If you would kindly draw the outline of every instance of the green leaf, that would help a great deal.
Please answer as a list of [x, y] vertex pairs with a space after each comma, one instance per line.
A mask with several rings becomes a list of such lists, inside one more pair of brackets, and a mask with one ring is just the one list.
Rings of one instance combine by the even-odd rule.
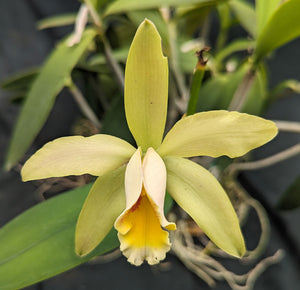
[[[175, 19], [180, 27], [180, 29], [184, 29], [185, 33], [180, 35], [186, 37], [189, 35], [194, 35], [195, 31], [201, 27], [203, 27], [202, 26], [209, 16], [211, 11], [215, 9], [218, 4], [222, 3], [226, 3], [225, 1], [215, 0], [216, 1], [205, 2], [201, 2], [195, 5], [189, 6], [184, 6], [176, 7], [176, 17]], [[181, 26], [181, 23], [183, 23], [184, 27]]]
[[179, 48], [178, 50], [178, 65], [182, 72], [189, 74], [194, 70], [196, 62], [197, 62], [197, 58], [195, 54], [195, 51], [191, 50], [186, 52], [182, 52]]
[[[128, 54], [129, 48], [128, 46], [113, 50], [112, 53], [113, 56], [116, 61], [125, 63], [126, 61], [126, 59]], [[104, 55], [99, 53], [91, 57], [88, 61], [88, 65], [94, 66], [106, 64], [106, 59]]]
[[158, 8], [166, 6], [171, 6], [190, 5], [195, 4], [199, 5], [204, 4], [211, 5], [212, 1], [214, 3], [223, 1], [225, 0], [151, 0], [153, 1], [145, 0], [116, 0], [109, 5], [105, 13], [105, 16], [118, 13], [127, 12], [131, 10], [141, 10], [145, 9]]
[[112, 1], [110, 0], [80, 0], [80, 1], [85, 3], [88, 6], [93, 8], [95, 12], [102, 12], [104, 6], [105, 6], [110, 2]]
[[234, 12], [237, 18], [241, 25], [251, 36], [255, 37], [256, 35], [256, 16], [254, 8], [248, 3], [243, 1], [237, 0], [232, 0], [228, 2], [231, 8]]
[[[200, 91], [198, 106], [198, 111], [205, 111], [218, 109], [227, 109], [235, 92], [242, 81], [250, 66], [246, 65], [240, 68], [236, 71], [232, 73], [220, 74], [204, 83]], [[256, 73], [255, 79], [249, 92], [245, 103], [241, 111], [246, 113], [258, 115], [260, 114], [264, 107], [266, 102], [266, 79], [264, 75], [263, 69], [259, 69]]]
[[224, 60], [225, 59], [232, 54], [239, 51], [250, 50], [254, 49], [255, 45], [255, 41], [247, 39], [237, 39], [233, 41], [221, 50], [215, 57], [215, 62], [217, 62], [219, 66]]
[[6, 159], [6, 169], [10, 169], [24, 154], [44, 124], [53, 106], [56, 97], [63, 87], [64, 87], [66, 79], [70, 76], [72, 70], [95, 36], [97, 32], [89, 28], [84, 33], [80, 43], [72, 47], [68, 47], [67, 44], [68, 39], [63, 40], [49, 57], [33, 84], [29, 92], [17, 122]]
[[39, 204], [20, 215], [0, 229], [0, 289], [6, 290], [22, 288], [60, 273], [81, 264], [95, 256], [100, 255], [113, 249], [118, 247], [119, 243], [115, 232], [113, 229], [97, 248], [88, 256], [81, 258], [75, 254], [74, 247], [74, 241], [75, 227], [78, 216], [85, 199], [92, 185], [88, 185], [65, 193]]
[[9, 77], [0, 84], [1, 88], [5, 90], [16, 91], [24, 90], [28, 89], [28, 88], [36, 77], [38, 73], [38, 69], [34, 68], [29, 69], [29, 70], [15, 74], [14, 75]]
[[300, 176], [298, 176], [298, 177], [287, 190], [283, 195], [280, 200], [277, 206], [278, 209], [283, 210], [291, 210], [299, 207], [300, 205]]
[[256, 0], [255, 4], [256, 8], [257, 26], [257, 35], [260, 35], [261, 32], [269, 19], [280, 3], [281, 2], [283, 1], [279, 0], [266, 0], [260, 1], [262, 0]]
[[300, 36], [300, 23], [299, 18], [300, 4], [300, 0], [290, 0], [283, 3], [272, 15], [269, 20], [264, 27], [262, 31], [259, 35], [257, 41], [257, 45], [254, 56], [254, 62], [257, 63], [270, 52], [275, 49], [284, 44]]
[[166, 192], [164, 204], [164, 212], [166, 216], [168, 214], [171, 209], [174, 203], [173, 199], [168, 192]]
[[115, 136], [127, 141], [131, 144], [134, 144], [134, 141], [127, 124], [126, 119], [124, 107], [124, 101], [123, 97], [116, 97], [109, 108], [105, 113], [103, 119], [101, 133], [103, 134], [107, 134]]
[[269, 99], [274, 102], [275, 101], [281, 97], [282, 97], [289, 94], [289, 93], [293, 93], [300, 94], [300, 83], [298, 80], [292, 79], [288, 79], [281, 82], [274, 87], [269, 94]]
[[37, 22], [37, 27], [39, 30], [56, 27], [62, 26], [71, 25], [75, 23], [77, 14], [75, 13], [67, 13], [69, 14], [65, 14], [57, 15], [45, 18]]

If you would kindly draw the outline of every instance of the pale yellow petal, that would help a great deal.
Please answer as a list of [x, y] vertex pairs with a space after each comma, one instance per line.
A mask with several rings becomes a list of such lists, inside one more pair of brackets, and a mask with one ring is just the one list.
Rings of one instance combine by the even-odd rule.
[[130, 159], [126, 168], [125, 178], [125, 182], [126, 204], [126, 208], [125, 210], [130, 208], [131, 207], [135, 204], [139, 197], [142, 190], [142, 168], [141, 151], [139, 147]]
[[148, 147], [156, 148], [160, 145], [164, 131], [167, 109], [168, 83], [168, 68], [167, 59], [162, 55], [161, 39], [153, 23], [146, 19], [139, 27], [130, 48], [127, 60], [125, 74], [125, 106], [126, 116], [129, 128], [135, 139], [137, 144], [142, 147], [144, 153]]
[[214, 176], [201, 166], [189, 160], [178, 157], [164, 157], [167, 170], [167, 190], [177, 203], [189, 214], [205, 233], [215, 244], [226, 252], [237, 257], [241, 257], [245, 252], [245, 246], [243, 237], [240, 228], [238, 219], [229, 199], [221, 186]]
[[144, 186], [148, 195], [149, 195], [151, 201], [153, 201], [158, 209], [160, 214], [162, 227], [163, 227], [169, 230], [175, 230], [176, 228], [175, 223], [169, 223], [166, 219], [164, 215], [164, 203], [166, 188], [166, 168], [164, 163], [160, 156], [157, 154], [153, 148], [149, 148], [143, 160], [143, 174]]
[[117, 169], [99, 177], [94, 184], [84, 204], [78, 219], [76, 227], [75, 240], [75, 251], [80, 256], [84, 256], [91, 252], [105, 237], [111, 229], [117, 217], [125, 207], [125, 194], [124, 185], [125, 165]]
[[25, 164], [22, 169], [21, 173], [23, 181], [53, 177], [58, 177], [70, 175], [79, 175], [88, 173], [94, 175], [99, 176], [109, 171], [117, 168], [127, 162], [136, 149], [124, 140], [108, 135], [99, 134], [90, 137], [74, 136], [60, 138], [46, 144], [32, 156]]
[[212, 111], [199, 113], [185, 117], [178, 121], [165, 137], [162, 144], [157, 150], [158, 154], [163, 157], [168, 156], [188, 157], [204, 155], [214, 157], [218, 157], [222, 155], [226, 155], [232, 158], [244, 155], [251, 150], [266, 143], [275, 137], [277, 133], [277, 127], [273, 122], [259, 117], [243, 113], [223, 111]]

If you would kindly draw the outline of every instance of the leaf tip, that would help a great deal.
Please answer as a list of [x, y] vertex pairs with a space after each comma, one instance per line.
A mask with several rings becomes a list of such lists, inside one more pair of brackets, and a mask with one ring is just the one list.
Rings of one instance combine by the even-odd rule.
[[75, 239], [75, 251], [76, 255], [80, 257], [84, 257], [90, 253], [93, 249], [90, 249], [85, 246], [83, 242], [76, 238]]

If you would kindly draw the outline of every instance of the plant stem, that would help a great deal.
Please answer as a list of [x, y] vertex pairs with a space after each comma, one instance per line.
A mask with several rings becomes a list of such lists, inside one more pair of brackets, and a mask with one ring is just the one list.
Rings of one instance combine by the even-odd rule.
[[73, 96], [74, 99], [77, 103], [80, 109], [84, 116], [88, 119], [99, 129], [101, 128], [101, 124], [99, 120], [94, 112], [90, 107], [83, 95], [79, 89], [74, 83], [71, 79], [69, 83], [67, 86], [69, 89], [69, 90]]
[[274, 121], [279, 130], [282, 131], [298, 133], [300, 133], [300, 122], [284, 121], [278, 121], [276, 120]]
[[229, 111], [240, 111], [245, 103], [246, 100], [249, 92], [255, 79], [255, 70], [250, 69], [247, 73], [235, 92], [231, 102], [228, 108]]
[[91, 0], [85, 0], [85, 2], [88, 8], [93, 21], [98, 30], [98, 33], [103, 43], [105, 56], [108, 64], [111, 68], [116, 78], [119, 88], [122, 93], [124, 92], [124, 75], [123, 71], [118, 63], [115, 59], [112, 54], [112, 50], [109, 42], [105, 35], [105, 33], [103, 30], [102, 20], [97, 12], [94, 8], [90, 1]]
[[101, 37], [104, 47], [105, 56], [108, 64], [109, 64], [116, 78], [119, 88], [122, 93], [124, 92], [124, 75], [123, 71], [118, 63], [113, 56], [111, 47], [109, 42], [104, 34], [100, 36]]
[[203, 52], [210, 50], [207, 47], [202, 50], [198, 52], [197, 53], [198, 60], [194, 73], [190, 92], [190, 96], [187, 110], [186, 115], [191, 115], [195, 113], [196, 112], [199, 94], [202, 83], [203, 78], [207, 61], [206, 62], [203, 58]]
[[92, 3], [91, 4], [91, 0], [84, 0], [85, 5], [87, 6], [91, 16], [94, 23], [98, 28], [102, 28], [102, 22], [100, 17], [98, 13], [95, 9]]
[[300, 154], [300, 143], [289, 148], [271, 156], [257, 161], [241, 163], [234, 163], [228, 166], [227, 170], [232, 174], [236, 172], [236, 171], [247, 170], [254, 170], [270, 166], [277, 163], [285, 160], [294, 156], [298, 154]]
[[172, 70], [173, 75], [175, 79], [178, 91], [181, 99], [185, 100], [185, 99], [187, 95], [187, 88], [186, 90], [184, 79], [179, 68], [178, 61], [178, 54], [176, 45], [177, 35], [176, 27], [175, 23], [170, 20], [167, 24], [169, 36], [170, 49], [171, 53], [171, 57], [169, 58], [170, 62], [170, 66]]
[[87, 23], [88, 19], [88, 14], [89, 10], [87, 6], [84, 4], [82, 4], [77, 15], [74, 27], [74, 33], [73, 33], [71, 38], [68, 41], [68, 46], [72, 47], [74, 45], [80, 42], [81, 38]]

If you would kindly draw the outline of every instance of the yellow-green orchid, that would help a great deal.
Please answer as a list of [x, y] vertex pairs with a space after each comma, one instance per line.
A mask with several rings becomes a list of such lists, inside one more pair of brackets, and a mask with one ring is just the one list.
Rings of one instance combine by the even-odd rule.
[[127, 122], [137, 144], [137, 149], [125, 141], [109, 135], [100, 134], [89, 137], [76, 136], [60, 138], [47, 144], [33, 155], [26, 163], [22, 170], [23, 181], [59, 176], [89, 174], [98, 176], [84, 204], [78, 219], [75, 236], [75, 252], [81, 256], [88, 254], [101, 242], [114, 225], [117, 230], [122, 252], [131, 264], [140, 265], [145, 260], [152, 265], [165, 258], [166, 252], [170, 249], [169, 230], [176, 230], [175, 224], [168, 222], [163, 213], [164, 198], [166, 189], [174, 199], [194, 220], [217, 246], [233, 256], [241, 257], [246, 250], [238, 219], [228, 197], [214, 176], [202, 167], [186, 158], [194, 156], [205, 155], [215, 157], [225, 155], [232, 157], [242, 156], [249, 151], [268, 142], [277, 134], [277, 129], [273, 122], [258, 117], [236, 112], [220, 111], [204, 112], [185, 117], [178, 121], [163, 139], [167, 110], [168, 80], [168, 63], [162, 53], [160, 37], [153, 23], [146, 19], [137, 30], [128, 55], [125, 74], [125, 106]]

